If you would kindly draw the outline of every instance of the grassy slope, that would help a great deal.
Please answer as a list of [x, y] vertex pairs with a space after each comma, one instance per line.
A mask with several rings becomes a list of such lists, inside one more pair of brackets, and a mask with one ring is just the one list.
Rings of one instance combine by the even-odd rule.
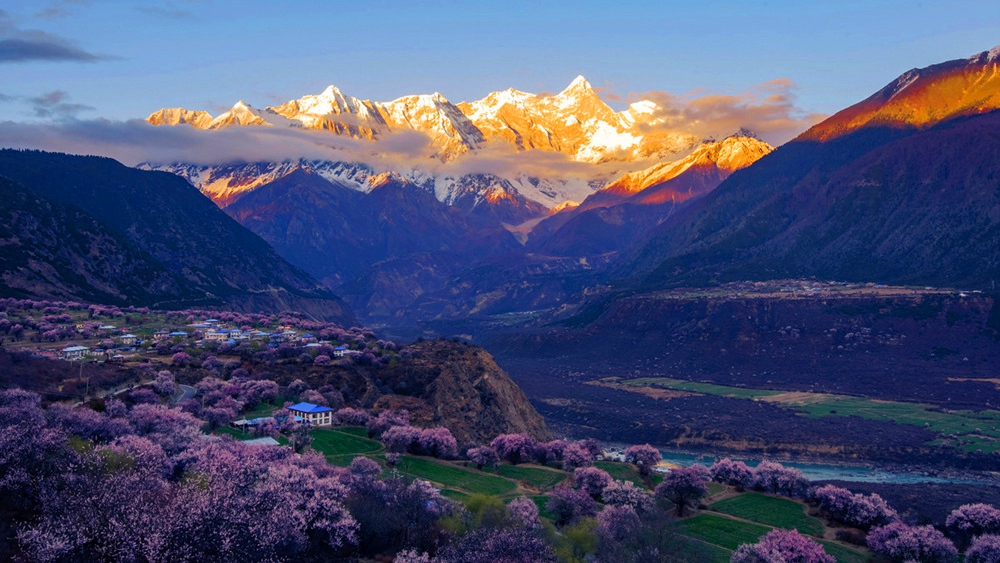
[[541, 489], [550, 489], [561, 482], [572, 476], [569, 473], [562, 471], [536, 466], [513, 465], [501, 465], [496, 468], [496, 473], [503, 477], [522, 482], [529, 486]]
[[427, 480], [447, 487], [471, 493], [481, 493], [493, 495], [501, 495], [513, 492], [516, 487], [515, 483], [507, 479], [460, 467], [456, 465], [429, 459], [411, 456], [404, 456], [397, 465], [397, 469], [402, 473]]
[[805, 514], [802, 505], [792, 500], [755, 493], [747, 493], [728, 498], [715, 503], [710, 506], [712, 510], [770, 526], [788, 529], [795, 529], [805, 535], [822, 536], [824, 529], [822, 522]]
[[[681, 525], [685, 534], [718, 547], [731, 551], [736, 550], [742, 543], [756, 543], [760, 537], [770, 531], [772, 527], [737, 520], [718, 514], [704, 513], [683, 521]], [[863, 563], [868, 559], [865, 554], [832, 542], [820, 540], [824, 549], [841, 563]]]

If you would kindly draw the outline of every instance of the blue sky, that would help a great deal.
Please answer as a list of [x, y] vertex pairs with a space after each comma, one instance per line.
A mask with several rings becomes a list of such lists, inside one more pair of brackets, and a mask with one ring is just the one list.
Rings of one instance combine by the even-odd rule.
[[832, 113], [864, 98], [906, 70], [977, 53], [1000, 43], [1000, 1], [874, 1], [635, 2], [631, 3], [538, 1], [477, 2], [303, 1], [294, 3], [175, 0], [152, 2], [61, 0], [48, 2], [0, 2], [0, 121], [36, 121], [105, 118], [115, 120], [141, 118], [161, 107], [183, 106], [217, 113], [242, 98], [257, 108], [320, 91], [330, 83], [359, 98], [390, 100], [406, 94], [440, 92], [453, 102], [479, 99], [491, 91], [512, 87], [531, 92], [560, 90], [581, 73], [613, 103], [646, 92], [739, 94], [776, 78], [790, 79], [796, 107], [804, 113]]

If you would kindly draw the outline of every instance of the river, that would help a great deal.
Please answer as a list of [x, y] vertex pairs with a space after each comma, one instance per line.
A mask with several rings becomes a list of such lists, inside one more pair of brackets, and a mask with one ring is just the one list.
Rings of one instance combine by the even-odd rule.
[[[844, 481], [898, 484], [933, 483], [995, 485], [996, 481], [987, 477], [977, 478], [972, 476], [954, 477], [941, 477], [920, 473], [893, 471], [858, 465], [842, 465], [806, 462], [794, 462], [778, 461], [784, 466], [799, 469], [808, 480], [815, 481], [837, 480]], [[742, 458], [735, 456], [716, 456], [705, 454], [695, 454], [661, 449], [664, 464], [668, 466], [687, 466], [698, 462], [711, 467], [715, 459], [726, 457], [744, 462], [753, 467], [759, 463], [760, 459]]]

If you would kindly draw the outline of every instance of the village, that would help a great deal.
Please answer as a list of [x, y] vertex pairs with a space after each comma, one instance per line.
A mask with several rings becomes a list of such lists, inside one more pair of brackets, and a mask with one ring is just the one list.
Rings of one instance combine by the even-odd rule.
[[[245, 342], [252, 342], [263, 348], [276, 348], [283, 343], [309, 348], [318, 348], [331, 345], [329, 340], [319, 340], [313, 333], [301, 333], [289, 325], [281, 325], [271, 332], [239, 327], [210, 318], [183, 326], [184, 330], [169, 330], [164, 328], [137, 334], [127, 328], [106, 324], [96, 327], [100, 335], [91, 346], [74, 343], [58, 348], [40, 346], [33, 351], [41, 357], [71, 361], [100, 361], [123, 362], [136, 359], [143, 354], [157, 354], [157, 345], [169, 345], [174, 352], [179, 348], [193, 347], [201, 349], [208, 343], [233, 347]], [[333, 347], [333, 357], [338, 358], [361, 353], [343, 344]], [[74, 327], [81, 336], [87, 328], [82, 322]]]

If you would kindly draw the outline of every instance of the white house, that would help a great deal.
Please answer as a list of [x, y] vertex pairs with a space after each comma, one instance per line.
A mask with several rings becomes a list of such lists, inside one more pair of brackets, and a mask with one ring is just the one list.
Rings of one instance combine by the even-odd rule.
[[70, 346], [63, 349], [61, 353], [62, 358], [67, 360], [82, 359], [90, 349], [84, 346]]
[[209, 330], [205, 335], [205, 339], [209, 340], [220, 341], [224, 341], [230, 339], [230, 334], [228, 330]]
[[332, 425], [332, 415], [333, 411], [331, 408], [303, 402], [298, 404], [287, 407], [289, 411], [300, 417], [307, 423], [319, 426], [327, 425]]

